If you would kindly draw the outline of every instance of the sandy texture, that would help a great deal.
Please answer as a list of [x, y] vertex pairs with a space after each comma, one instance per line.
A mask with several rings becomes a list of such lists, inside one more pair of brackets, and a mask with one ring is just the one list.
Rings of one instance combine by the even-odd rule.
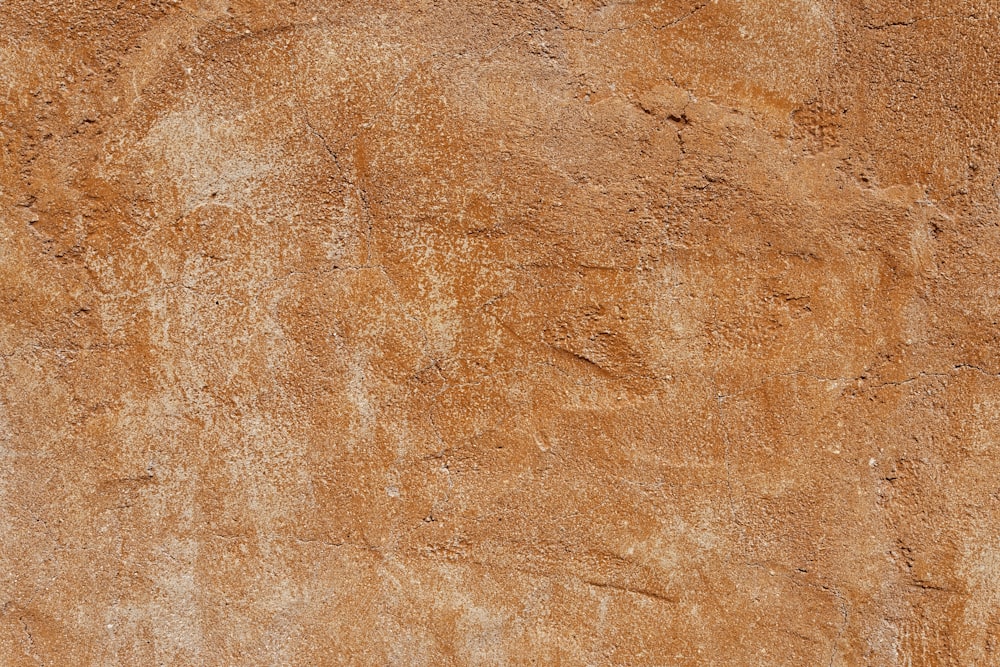
[[0, 13], [0, 660], [2, 665], [997, 665], [1000, 660], [1000, 7], [991, 0], [578, 1], [4, 0]]

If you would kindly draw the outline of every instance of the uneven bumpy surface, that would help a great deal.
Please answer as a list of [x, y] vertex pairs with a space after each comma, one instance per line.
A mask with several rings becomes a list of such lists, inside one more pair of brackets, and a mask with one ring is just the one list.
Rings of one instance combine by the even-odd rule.
[[993, 665], [1000, 662], [1000, 10], [994, 0], [674, 0], [654, 1], [4, 0], [0, 13], [0, 660], [2, 665]]

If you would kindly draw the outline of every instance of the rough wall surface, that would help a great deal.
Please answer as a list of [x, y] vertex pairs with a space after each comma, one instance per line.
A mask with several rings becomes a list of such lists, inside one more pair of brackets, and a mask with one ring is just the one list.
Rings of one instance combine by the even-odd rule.
[[5, 665], [989, 665], [1000, 664], [1000, 7], [991, 0], [679, 0], [649, 1], [5, 0], [0, 5], [0, 660]]

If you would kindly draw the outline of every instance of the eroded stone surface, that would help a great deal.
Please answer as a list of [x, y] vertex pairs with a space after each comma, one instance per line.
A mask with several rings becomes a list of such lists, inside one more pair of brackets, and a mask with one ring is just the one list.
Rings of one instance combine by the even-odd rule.
[[167, 0], [139, 3], [9, 0], [0, 7], [0, 295], [0, 526], [3, 665], [131, 665], [144, 664], [995, 665], [1000, 637], [1000, 392], [998, 330], [1000, 283], [997, 7], [986, 0], [711, 2], [367, 2]]

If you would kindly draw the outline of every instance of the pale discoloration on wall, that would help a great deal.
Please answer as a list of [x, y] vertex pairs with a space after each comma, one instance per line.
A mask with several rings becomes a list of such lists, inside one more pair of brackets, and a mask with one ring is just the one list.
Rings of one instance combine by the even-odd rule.
[[10, 0], [0, 8], [0, 300], [0, 655], [8, 664], [787, 664], [958, 665], [994, 663], [998, 633], [996, 575], [997, 237], [996, 59], [990, 49], [999, 18], [989, 3], [671, 2], [156, 2], [126, 7]]

